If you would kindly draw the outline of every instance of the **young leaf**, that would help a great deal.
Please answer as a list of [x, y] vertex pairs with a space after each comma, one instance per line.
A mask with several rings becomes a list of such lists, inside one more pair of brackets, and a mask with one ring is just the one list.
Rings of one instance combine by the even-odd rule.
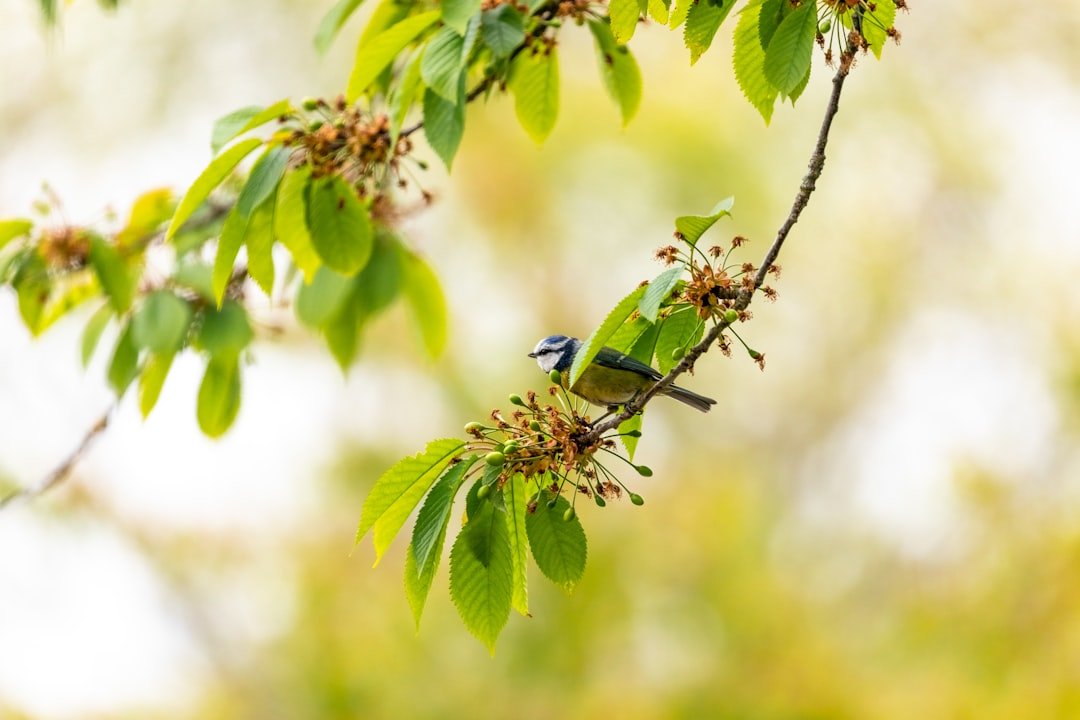
[[406, 118], [418, 94], [423, 87], [421, 75], [421, 64], [423, 57], [423, 50], [413, 54], [401, 73], [400, 81], [392, 87], [389, 102], [388, 114], [390, 121], [391, 140], [390, 146], [395, 147]]
[[311, 181], [307, 202], [308, 226], [314, 248], [327, 266], [343, 274], [352, 275], [361, 269], [369, 260], [372, 248], [373, 231], [368, 209], [357, 197], [355, 189], [338, 176], [328, 176]]
[[675, 0], [674, 8], [671, 10], [668, 25], [669, 29], [676, 29], [686, 21], [690, 9], [694, 3], [693, 0]]
[[638, 413], [633, 416], [619, 425], [618, 430], [620, 434], [620, 439], [626, 449], [628, 459], [632, 460], [640, 438], [636, 436], [628, 434], [635, 431], [640, 432], [643, 422], [643, 413]]
[[862, 21], [862, 28], [863, 34], [872, 52], [879, 60], [885, 42], [888, 38], [887, 29], [892, 27], [895, 20], [896, 8], [894, 0], [876, 0], [871, 9], [864, 14]]
[[[655, 323], [661, 305], [674, 288], [685, 268], [682, 264], [678, 264], [661, 273], [647, 288], [640, 301], [638, 306], [642, 317], [650, 322]], [[642, 360], [647, 364], [651, 361], [651, 357]]]
[[131, 305], [134, 296], [136, 279], [132, 270], [114, 247], [101, 237], [95, 236], [91, 238], [89, 258], [104, 291], [117, 313], [124, 313]]
[[419, 630], [420, 622], [433, 579], [437, 570], [444, 546], [447, 528], [444, 524], [432, 549], [431, 553], [433, 560], [429, 562], [422, 572], [417, 568], [413, 545], [407, 548], [404, 575], [404, 581], [406, 596], [413, 614], [417, 630]]
[[637, 111], [641, 98], [642, 84], [640, 71], [636, 61], [627, 46], [617, 44], [608, 25], [599, 21], [590, 21], [589, 26], [594, 37], [601, 77], [606, 89], [619, 106], [624, 126], [628, 123]]
[[769, 81], [781, 94], [790, 95], [802, 80], [806, 74], [811, 62], [814, 40], [817, 30], [816, 2], [807, 0], [784, 18], [770, 40], [764, 61], [764, 74]]
[[669, 10], [671, 0], [648, 0], [648, 15], [654, 19], [658, 23], [665, 26], [669, 20]]
[[315, 249], [307, 226], [306, 191], [311, 175], [311, 166], [305, 165], [297, 169], [287, 172], [279, 185], [273, 219], [274, 233], [291, 254], [293, 262], [303, 273], [306, 282], [311, 282], [322, 263]]
[[687, 306], [675, 311], [664, 320], [660, 327], [656, 343], [655, 353], [659, 372], [666, 374], [679, 362], [674, 355], [677, 349], [684, 351], [696, 344], [703, 334], [704, 324], [698, 315], [695, 307]]
[[689, 9], [684, 30], [684, 41], [691, 54], [692, 66], [710, 46], [720, 25], [727, 16], [734, 5], [736, 0], [700, 0]]
[[683, 240], [694, 247], [703, 234], [722, 217], [730, 216], [734, 201], [734, 197], [728, 197], [717, 203], [707, 216], [682, 216], [675, 219], [676, 231], [681, 235]]
[[350, 279], [325, 267], [320, 267], [311, 282], [301, 285], [295, 303], [295, 308], [298, 319], [304, 324], [314, 329], [321, 329], [336, 315], [351, 292], [352, 284]]
[[459, 439], [442, 439], [430, 442], [423, 452], [403, 459], [388, 470], [378, 479], [365, 500], [356, 536], [357, 544], [369, 530], [375, 528], [376, 564], [409, 514], [435, 480], [465, 445]]
[[181, 200], [166, 232], [166, 239], [171, 239], [179, 229], [206, 199], [209, 195], [229, 174], [241, 160], [262, 144], [261, 139], [251, 138], [234, 145], [215, 157], [195, 181]]
[[347, 20], [361, 4], [363, 0], [339, 0], [322, 18], [314, 39], [314, 44], [319, 54], [324, 54], [329, 48], [340, 29]]
[[148, 357], [139, 380], [138, 394], [139, 406], [142, 417], [146, 419], [152, 411], [157, 402], [173, 361], [174, 353], [159, 354], [151, 353]]
[[272, 195], [255, 209], [248, 223], [244, 237], [245, 245], [247, 249], [247, 266], [248, 274], [268, 296], [272, 294], [275, 274], [272, 251], [275, 238], [274, 234], [276, 197]]
[[447, 317], [445, 301], [437, 277], [428, 265], [418, 255], [408, 254], [402, 260], [402, 265], [405, 294], [420, 332], [424, 347], [430, 357], [435, 358], [441, 354], [446, 344], [447, 330]]
[[254, 337], [246, 311], [240, 304], [232, 300], [227, 300], [220, 309], [208, 308], [204, 311], [202, 323], [195, 341], [197, 347], [216, 357], [238, 356]]
[[528, 544], [526, 529], [527, 503], [527, 490], [525, 478], [521, 473], [515, 473], [504, 485], [502, 491], [506, 509], [506, 519], [512, 563], [513, 588], [512, 593], [512, 607], [522, 615], [529, 616], [528, 603], [527, 578]]
[[419, 512], [413, 529], [410, 550], [415, 562], [416, 573], [420, 575], [425, 573], [431, 565], [438, 563], [439, 558], [434, 553], [440, 536], [444, 536], [455, 497], [466, 475], [479, 457], [474, 455], [463, 459], [449, 468], [432, 488]]
[[[565, 498], [546, 489], [538, 495], [534, 512], [526, 515], [526, 530], [532, 554], [541, 572], [553, 582], [569, 594], [583, 575], [587, 556], [587, 547], [585, 534], [578, 518], [574, 516], [568, 521], [564, 520], [564, 515], [570, 504]], [[554, 496], [556, 503], [553, 509], [547, 506]]]
[[481, 17], [481, 36], [485, 44], [491, 51], [495, 59], [502, 59], [508, 57], [519, 46], [523, 43], [525, 37], [524, 18], [521, 13], [509, 4], [501, 4], [492, 9], [484, 11]]
[[464, 38], [450, 27], [443, 27], [428, 43], [424, 51], [421, 63], [421, 76], [427, 87], [447, 101], [456, 103], [459, 99], [458, 88], [464, 66]]
[[453, 29], [460, 36], [464, 36], [469, 20], [481, 9], [481, 0], [445, 0], [442, 4], [442, 17], [446, 26]]
[[572, 387], [579, 378], [583, 369], [589, 365], [600, 350], [634, 311], [636, 310], [641, 298], [647, 290], [647, 286], [640, 286], [623, 298], [605, 319], [599, 328], [593, 332], [578, 351], [571, 369], [569, 383]]
[[208, 362], [199, 390], [197, 401], [197, 416], [199, 427], [208, 437], [215, 438], [222, 436], [235, 421], [240, 406], [241, 388], [239, 364], [237, 355], [213, 355]]
[[608, 11], [613, 35], [617, 42], [624, 44], [631, 39], [635, 31], [641, 12], [639, 0], [611, 0]]
[[10, 219], [0, 221], [0, 248], [2, 248], [9, 242], [14, 239], [27, 234], [32, 230], [33, 224], [30, 220], [20, 219]]
[[192, 318], [192, 312], [188, 303], [169, 291], [161, 290], [150, 294], [135, 313], [132, 319], [133, 338], [137, 346], [148, 350], [153, 353], [170, 355], [178, 351], [185, 341]]
[[270, 149], [257, 160], [248, 178], [237, 199], [236, 208], [243, 216], [250, 218], [256, 209], [274, 193], [285, 171], [291, 151], [283, 147], [278, 146]]
[[452, 166], [452, 162], [463, 136], [465, 122], [464, 75], [461, 74], [457, 102], [450, 102], [429, 89], [425, 89], [423, 100], [424, 133], [430, 145], [443, 161], [449, 171]]
[[765, 51], [762, 46], [759, 30], [759, 19], [762, 6], [759, 0], [754, 0], [741, 11], [734, 36], [733, 66], [737, 81], [745, 97], [761, 114], [766, 124], [770, 122], [778, 92], [766, 77], [764, 71]]
[[555, 47], [537, 52], [522, 52], [514, 61], [509, 80], [508, 86], [515, 98], [515, 110], [519, 121], [531, 138], [538, 143], [543, 141], [553, 129], [557, 118], [559, 106], [559, 77], [557, 57]]
[[124, 327], [119, 336], [107, 373], [108, 382], [118, 396], [122, 396], [130, 384], [138, 374], [138, 367], [139, 351], [134, 341], [132, 327], [129, 322]]
[[451, 551], [450, 582], [451, 597], [469, 631], [486, 645], [493, 655], [497, 637], [508, 620], [512, 604], [513, 582], [513, 564], [505, 514], [496, 510], [492, 502], [482, 502], [477, 513], [471, 517], [458, 536]]
[[220, 306], [232, 277], [235, 261], [240, 249], [244, 242], [249, 220], [234, 206], [229, 212], [219, 235], [217, 251], [212, 272], [212, 288], [215, 300]]
[[81, 361], [83, 368], [87, 367], [98, 344], [102, 333], [113, 315], [113, 310], [110, 303], [106, 302], [92, 315], [84, 329], [81, 342]]
[[216, 155], [225, 145], [240, 135], [275, 119], [291, 112], [292, 108], [290, 101], [286, 99], [267, 107], [251, 106], [238, 109], [218, 119], [213, 126], [211, 142], [212, 153]]
[[436, 9], [407, 18], [370, 38], [362, 36], [357, 48], [355, 61], [348, 83], [347, 97], [350, 102], [354, 102], [412, 41], [439, 19], [441, 12]]

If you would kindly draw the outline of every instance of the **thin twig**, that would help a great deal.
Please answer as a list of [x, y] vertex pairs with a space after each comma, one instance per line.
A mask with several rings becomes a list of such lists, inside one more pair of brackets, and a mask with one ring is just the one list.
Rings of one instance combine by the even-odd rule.
[[[745, 310], [750, 304], [756, 291], [762, 285], [769, 270], [775, 262], [784, 243], [808, 203], [824, 167], [826, 147], [831, 127], [839, 108], [839, 100], [849, 67], [842, 63], [833, 80], [833, 87], [816, 143], [808, 165], [808, 170], [802, 181], [788, 216], [782, 225], [756, 273], [753, 288], [740, 291], [734, 304], [735, 310]], [[715, 324], [700, 342], [690, 349], [678, 364], [646, 392], [625, 405], [620, 412], [594, 427], [582, 440], [583, 445], [592, 444], [608, 431], [615, 428], [641, 411], [650, 400], [673, 384], [676, 378], [692, 369], [697, 359], [711, 348], [723, 332], [732, 323], [722, 320]]]
[[23, 499], [30, 499], [41, 495], [60, 483], [70, 475], [74, 467], [84, 456], [89, 450], [97, 438], [107, 429], [112, 414], [117, 406], [113, 405], [101, 415], [95, 423], [89, 428], [73, 451], [38, 483], [15, 491], [0, 499], [0, 511], [11, 503]]

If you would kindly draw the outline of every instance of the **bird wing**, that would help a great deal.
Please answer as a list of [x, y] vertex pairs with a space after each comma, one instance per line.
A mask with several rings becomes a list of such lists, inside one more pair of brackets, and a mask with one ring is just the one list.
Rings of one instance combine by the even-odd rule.
[[602, 347], [593, 360], [598, 364], [610, 368], [630, 371], [657, 380], [661, 379], [662, 375], [652, 367], [632, 357], [608, 347]]

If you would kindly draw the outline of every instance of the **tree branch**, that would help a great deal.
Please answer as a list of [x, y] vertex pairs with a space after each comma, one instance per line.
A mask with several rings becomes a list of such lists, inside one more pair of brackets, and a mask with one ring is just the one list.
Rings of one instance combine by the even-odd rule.
[[[839, 100], [850, 66], [842, 62], [832, 82], [833, 87], [815, 146], [808, 165], [808, 170], [801, 183], [787, 218], [782, 225], [756, 273], [752, 289], [740, 291], [734, 305], [736, 310], [744, 310], [749, 306], [757, 289], [761, 287], [769, 270], [775, 262], [785, 241], [808, 203], [824, 168], [826, 146], [833, 121], [839, 109]], [[730, 323], [723, 319], [716, 323], [699, 343], [690, 349], [678, 364], [646, 392], [625, 405], [623, 410], [596, 426], [582, 438], [582, 445], [592, 445], [605, 433], [642, 411], [647, 403], [674, 383], [676, 378], [693, 369], [695, 362], [710, 349]]]
[[97, 438], [107, 429], [112, 414], [117, 406], [113, 405], [101, 415], [97, 421], [87, 430], [79, 443], [67, 457], [38, 483], [15, 491], [0, 499], [0, 511], [12, 503], [22, 499], [30, 499], [41, 495], [60, 483], [68, 477], [76, 464], [80, 461], [89, 450]]

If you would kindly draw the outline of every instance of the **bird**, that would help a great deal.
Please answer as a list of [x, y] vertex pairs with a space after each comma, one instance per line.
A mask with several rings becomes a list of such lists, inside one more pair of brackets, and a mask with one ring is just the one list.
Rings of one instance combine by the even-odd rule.
[[[592, 404], [605, 406], [612, 412], [620, 405], [624, 405], [651, 388], [654, 383], [663, 377], [659, 372], [647, 364], [609, 347], [602, 347], [589, 365], [584, 370], [572, 387], [568, 387], [571, 366], [583, 343], [576, 338], [560, 335], [552, 335], [539, 341], [528, 357], [536, 359], [540, 369], [549, 374], [553, 370], [559, 370], [562, 386]], [[672, 384], [659, 392], [703, 412], [708, 412], [717, 401]]]

